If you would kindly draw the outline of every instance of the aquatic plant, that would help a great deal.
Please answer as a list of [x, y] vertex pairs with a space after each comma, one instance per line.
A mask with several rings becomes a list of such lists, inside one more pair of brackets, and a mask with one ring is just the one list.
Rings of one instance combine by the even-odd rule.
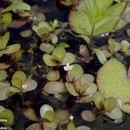
[[73, 63], [75, 60], [75, 56], [72, 54], [68, 52], [66, 52], [66, 50], [62, 47], [56, 47], [53, 51], [51, 55], [45, 54], [43, 56], [43, 61], [44, 61], [46, 65], [50, 66], [54, 66], [65, 65], [68, 63]]
[[30, 15], [30, 8], [31, 8], [29, 4], [28, 6], [28, 4], [21, 1], [12, 1], [12, 2], [9, 6], [5, 8], [0, 11], [0, 23], [2, 24], [3, 28], [3, 30], [7, 30], [6, 29], [11, 22], [13, 21], [12, 16], [11, 10], [12, 11], [17, 14], [21, 17], [29, 17]]
[[58, 38], [54, 31], [58, 26], [59, 28], [59, 22], [56, 18], [53, 22], [49, 22], [49, 23], [45, 21], [41, 21], [37, 26], [35, 25], [33, 25], [32, 29], [34, 30], [41, 39], [41, 41], [49, 41], [47, 42], [51, 41], [54, 45], [55, 44], [58, 42]]
[[107, 98], [114, 97], [116, 100], [116, 106], [121, 109], [121, 110], [125, 112], [130, 113], [130, 109], [129, 100], [130, 96], [129, 94], [130, 86], [129, 75], [129, 70], [127, 75], [127, 73], [124, 65], [119, 61], [113, 58], [112, 57], [98, 72], [97, 79], [97, 83], [99, 91], [102, 93], [105, 98]]
[[70, 13], [69, 19], [70, 25], [72, 30], [79, 34], [89, 36], [89, 38], [87, 39], [90, 49], [92, 49], [92, 40], [93, 36], [109, 32], [114, 32], [114, 31], [119, 29], [126, 25], [127, 23], [126, 21], [122, 19], [122, 17], [126, 9], [127, 9], [128, 1], [125, 3], [119, 2], [113, 5], [112, 6], [113, 0], [81, 0], [77, 6], [73, 8], [71, 12]]
[[15, 44], [7, 46], [10, 36], [10, 33], [8, 32], [6, 33], [5, 34], [5, 35], [0, 38], [0, 57], [4, 55], [5, 53], [5, 55], [9, 55], [14, 53], [19, 50], [21, 46], [19, 45], [21, 44]]
[[2, 106], [0, 106], [0, 124], [4, 125], [5, 126], [9, 126], [9, 127], [13, 125], [14, 121], [14, 116], [13, 112], [9, 109], [7, 109]]

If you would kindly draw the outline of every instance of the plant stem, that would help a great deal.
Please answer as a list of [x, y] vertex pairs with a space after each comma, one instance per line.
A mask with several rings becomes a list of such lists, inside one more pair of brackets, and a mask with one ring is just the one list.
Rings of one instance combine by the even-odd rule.
[[112, 29], [113, 31], [111, 32], [111, 36], [112, 35], [114, 31], [115, 31], [117, 26], [122, 18], [126, 9], [128, 5], [128, 0], [127, 0], [125, 4], [125, 6], [121, 12], [120, 14], [120, 18], [117, 20]]
[[78, 0], [72, 0], [72, 4], [75, 5], [79, 4], [78, 3]]
[[89, 47], [92, 51], [92, 40], [94, 32], [94, 29], [95, 25], [93, 23], [92, 27], [92, 31], [90, 37]]

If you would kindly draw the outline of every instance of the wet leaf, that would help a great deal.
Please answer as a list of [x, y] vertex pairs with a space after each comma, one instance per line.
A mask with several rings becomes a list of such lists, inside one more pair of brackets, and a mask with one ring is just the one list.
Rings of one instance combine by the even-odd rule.
[[98, 109], [102, 109], [103, 107], [104, 102], [104, 98], [102, 94], [101, 95], [101, 91], [100, 93], [99, 91], [95, 93], [94, 98], [94, 102], [96, 106]]
[[26, 89], [25, 87], [22, 92], [28, 92], [33, 90], [36, 89], [37, 85], [37, 82], [35, 80], [29, 79], [27, 80], [26, 81], [24, 85], [26, 85]]
[[66, 52], [64, 48], [62, 47], [56, 47], [53, 52], [52, 55], [53, 58], [57, 61], [62, 62], [66, 54]]
[[105, 112], [106, 115], [110, 118], [115, 120], [120, 119], [121, 119], [123, 115], [120, 109], [115, 107], [112, 111], [109, 112]]
[[78, 130], [91, 130], [91, 128], [87, 126], [80, 126], [76, 128], [78, 128]]
[[53, 57], [47, 54], [44, 54], [43, 57], [43, 61], [44, 61], [46, 65], [51, 66], [57, 66], [57, 64], [55, 60], [54, 61]]
[[83, 74], [83, 70], [81, 66], [77, 64], [74, 64], [72, 70], [69, 70], [68, 73], [68, 77], [69, 81], [75, 81], [80, 78], [81, 78], [81, 77]]
[[74, 62], [75, 60], [75, 56], [71, 53], [67, 52], [62, 62], [62, 65], [66, 65], [67, 63], [71, 63], [70, 64]]
[[114, 58], [112, 58], [98, 71], [97, 80], [97, 85], [99, 90], [104, 96], [104, 98], [108, 98], [112, 97], [116, 99], [117, 101], [119, 98], [121, 103], [116, 102], [118, 103], [116, 105], [122, 110], [128, 113], [130, 113], [130, 107], [129, 103], [130, 95], [129, 93], [130, 89], [130, 81], [127, 76], [128, 76], [124, 65], [121, 62]]
[[96, 55], [101, 63], [103, 64], [106, 63], [107, 60], [105, 54], [99, 49], [94, 49], [94, 51], [96, 54]]
[[20, 31], [20, 35], [25, 38], [30, 37], [32, 34], [33, 33], [32, 30], [28, 29], [29, 30], [25, 30], [21, 32]]
[[43, 125], [44, 129], [47, 130], [56, 130], [57, 126], [58, 125], [54, 122], [44, 122]]
[[2, 13], [3, 13], [14, 10], [20, 10], [18, 11], [24, 10], [28, 10], [29, 11], [31, 7], [27, 4], [23, 2], [19, 1], [15, 2], [13, 2], [13, 3], [3, 10], [2, 9]]
[[29, 120], [36, 121], [38, 120], [35, 112], [34, 109], [30, 108], [26, 108], [22, 110], [23, 113]]
[[13, 125], [14, 119], [14, 115], [12, 111], [8, 109], [4, 109], [4, 110], [0, 112], [0, 119], [4, 119], [8, 121], [7, 122], [5, 121], [6, 122], [2, 122], [0, 123], [6, 126], [9, 125], [9, 126]]
[[67, 130], [77, 130], [75, 127], [74, 122], [73, 124], [72, 122], [67, 125]]
[[72, 0], [59, 0], [59, 2], [65, 6], [72, 6]]
[[123, 51], [127, 51], [130, 47], [130, 43], [126, 40], [122, 40], [120, 44], [121, 46], [121, 50]]
[[40, 124], [41, 123], [36, 123], [32, 124], [25, 129], [26, 130], [42, 130], [42, 128]]
[[22, 83], [23, 84], [24, 84], [26, 80], [26, 76], [24, 72], [22, 71], [16, 71], [13, 75], [11, 82], [13, 83], [13, 80], [20, 79]]
[[54, 112], [54, 110], [50, 105], [46, 104], [45, 104], [41, 106], [40, 111], [40, 116], [43, 118], [45, 118], [45, 114], [47, 111], [51, 111]]
[[7, 48], [5, 54], [9, 54], [7, 55], [15, 53], [17, 51], [21, 48], [20, 44], [12, 44], [14, 45], [7, 46]]
[[79, 95], [76, 91], [75, 87], [70, 83], [69, 84], [67, 83], [65, 84], [68, 91], [71, 95], [75, 96], [79, 96]]
[[43, 117], [51, 122], [54, 121], [55, 117], [55, 115], [54, 111], [50, 110], [49, 110], [45, 112], [45, 117]]
[[83, 74], [81, 78], [80, 79], [81, 85], [84, 85], [94, 82], [94, 77], [92, 75], [88, 74]]
[[0, 88], [10, 87], [9, 86], [11, 85], [9, 83], [1, 82], [0, 83]]
[[0, 88], [0, 100], [2, 101], [7, 99], [8, 98], [8, 94], [11, 92], [8, 90], [8, 87], [3, 87], [5, 88]]
[[8, 12], [3, 14], [2, 13], [2, 18], [1, 19], [3, 24], [5, 24], [9, 25], [12, 21], [12, 15], [13, 17], [12, 13]]
[[1, 50], [0, 53], [0, 57], [4, 55], [6, 52], [6, 50]]
[[70, 45], [66, 43], [61, 43], [57, 44], [57, 47], [70, 48]]
[[43, 89], [48, 93], [51, 94], [55, 94], [65, 92], [65, 88], [63, 83], [62, 82], [52, 81], [50, 82], [49, 82], [46, 84], [45, 85]]
[[110, 53], [114, 53], [118, 52], [121, 48], [119, 43], [118, 42], [114, 42], [110, 44], [108, 48], [110, 52]]
[[109, 112], [110, 111], [112, 111], [116, 106], [116, 99], [114, 98], [109, 98], [105, 100], [104, 103], [104, 109]]
[[82, 119], [88, 122], [91, 122], [95, 120], [96, 118], [94, 114], [93, 112], [92, 114], [92, 112], [88, 110], [84, 110], [81, 114]]
[[6, 109], [4, 107], [0, 105], [0, 112], [1, 112]]
[[7, 76], [7, 72], [4, 70], [0, 70], [0, 81], [5, 80]]
[[50, 44], [44, 43], [42, 43], [39, 48], [40, 48], [40, 50], [48, 53], [52, 52], [54, 50], [54, 46]]
[[10, 67], [10, 64], [2, 63], [0, 63], [0, 70], [4, 70]]
[[11, 80], [13, 87], [17, 87], [19, 89], [23, 88], [22, 87], [22, 81], [18, 78], [13, 78], [13, 80]]
[[69, 111], [68, 111], [64, 109], [60, 109], [56, 111], [55, 116], [55, 121], [57, 124], [63, 121], [63, 122], [68, 120], [69, 122], [69, 115], [70, 117]]
[[12, 86], [8, 87], [8, 90], [11, 92], [15, 93], [19, 93], [21, 90], [15, 87], [10, 87]]
[[96, 93], [97, 89], [97, 87], [95, 83], [90, 83], [86, 86], [89, 86], [86, 88], [86, 92], [85, 90], [84, 95], [94, 95], [92, 94]]
[[60, 75], [59, 70], [53, 70], [47, 73], [47, 79], [51, 81], [55, 81], [60, 79]]
[[2, 40], [0, 40], [0, 49], [5, 49], [8, 43], [10, 37], [10, 33], [9, 32], [5, 33], [5, 34], [2, 38]]

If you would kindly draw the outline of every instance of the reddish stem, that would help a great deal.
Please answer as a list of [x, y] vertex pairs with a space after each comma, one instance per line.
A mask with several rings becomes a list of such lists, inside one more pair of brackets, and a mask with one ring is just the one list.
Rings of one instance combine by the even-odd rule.
[[112, 33], [111, 31], [111, 36], [113, 33], [116, 29], [116, 28], [123, 16], [126, 9], [128, 5], [128, 0], [125, 4], [125, 6], [120, 14], [120, 18], [117, 20], [112, 29], [113, 31]]
[[92, 51], [92, 40], [94, 33], [94, 29], [95, 25], [93, 23], [92, 30], [91, 35], [90, 36], [90, 40], [89, 47]]

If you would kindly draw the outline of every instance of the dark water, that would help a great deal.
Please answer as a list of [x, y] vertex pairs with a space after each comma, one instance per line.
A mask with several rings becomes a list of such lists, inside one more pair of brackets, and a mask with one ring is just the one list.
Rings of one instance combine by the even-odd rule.
[[[25, 101], [30, 100], [34, 103], [33, 104], [32, 106], [35, 110], [38, 117], [40, 117], [39, 114], [39, 108], [44, 104], [49, 104], [55, 108], [55, 109], [60, 108], [64, 108], [69, 110], [74, 116], [74, 122], [76, 126], [86, 125], [90, 127], [93, 130], [130, 130], [130, 115], [125, 114], [125, 118], [123, 123], [119, 125], [115, 125], [112, 121], [102, 117], [103, 116], [99, 116], [95, 121], [91, 122], [87, 122], [82, 120], [80, 114], [83, 110], [89, 109], [90, 110], [94, 108], [91, 104], [87, 103], [79, 104], [81, 103], [74, 104], [74, 97], [69, 97], [66, 103], [62, 102], [61, 102], [57, 99], [53, 98], [52, 96], [48, 97], [46, 97], [40, 94], [40, 88], [45, 84], [46, 80], [46, 79], [42, 78], [39, 76], [35, 76], [33, 77], [38, 83], [38, 89], [35, 90], [27, 93], [23, 95], [25, 100]], [[43, 9], [44, 14], [46, 15], [46, 19], [47, 21], [51, 21], [55, 19], [57, 19], [60, 21], [65, 22], [69, 19], [68, 18], [69, 9], [66, 8], [60, 5], [59, 5], [58, 1], [54, 0], [49, 0], [45, 2], [43, 1], [45, 0], [26, 0], [31, 6], [35, 5], [39, 5], [39, 7]], [[15, 94], [15, 95], [11, 97], [7, 100], [6, 101], [0, 102], [0, 105], [2, 105], [14, 111], [15, 116], [15, 120], [14, 124], [12, 128], [15, 130], [23, 130], [31, 124], [34, 122], [29, 120], [22, 114], [21, 110], [23, 107], [27, 107], [22, 103], [22, 98], [20, 94]], [[8, 29], [11, 33], [11, 37], [10, 42], [13, 43], [21, 43], [22, 47], [26, 49], [26, 47], [28, 48], [29, 43], [33, 43], [35, 39], [35, 42], [39, 47], [40, 41], [37, 37], [37, 41], [35, 38], [35, 34], [33, 34], [33, 36], [29, 38], [22, 38], [19, 33], [23, 30], [32, 28], [31, 27], [31, 23], [27, 23], [25, 26], [19, 29], [14, 29], [10, 28]], [[67, 50], [70, 51], [74, 53], [78, 53], [78, 48], [81, 43], [85, 44], [84, 40], [78, 39], [68, 34], [66, 34], [68, 38], [63, 41], [71, 45], [71, 48]], [[89, 63], [90, 64], [83, 63], [79, 63], [84, 69], [86, 73], [88, 72], [94, 74], [98, 71], [97, 70], [101, 67], [101, 65], [98, 61], [94, 60]], [[30, 60], [32, 57], [26, 53], [24, 53], [23, 56], [23, 63], [22, 70], [28, 74], [30, 70], [28, 69], [31, 67]], [[42, 66], [45, 66], [42, 59], [43, 51], [42, 53], [39, 49], [35, 49], [36, 52], [34, 54], [33, 65], [37, 65], [38, 64]], [[130, 28], [130, 25], [128, 25], [123, 29], [115, 33], [114, 37], [118, 40], [125, 39], [130, 41], [130, 40], [126, 34], [126, 28]], [[95, 46], [99, 46], [100, 42], [104, 43], [106, 42], [108, 38], [95, 37], [93, 40]], [[124, 60], [124, 61], [128, 66], [130, 63], [130, 58]], [[39, 75], [43, 73], [45, 69], [38, 69]], [[62, 73], [63, 69], [61, 66], [60, 70]], [[0, 4], [3, 4], [1, 0]], [[14, 67], [15, 69], [15, 64]]]

